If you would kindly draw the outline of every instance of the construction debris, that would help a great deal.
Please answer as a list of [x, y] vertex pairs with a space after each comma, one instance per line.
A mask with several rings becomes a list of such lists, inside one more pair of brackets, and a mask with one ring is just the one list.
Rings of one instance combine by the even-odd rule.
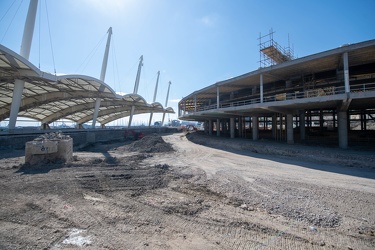
[[73, 157], [73, 139], [69, 135], [65, 135], [60, 132], [54, 132], [47, 134], [42, 135], [36, 138], [32, 141], [26, 143], [25, 152], [25, 163], [32, 165], [38, 165], [46, 163], [65, 162], [70, 162]]
[[173, 147], [168, 143], [166, 143], [160, 135], [156, 134], [150, 134], [152, 135], [148, 135], [137, 141], [136, 141], [129, 145], [129, 151], [138, 151], [144, 153], [152, 153], [165, 152], [169, 152], [174, 151]]

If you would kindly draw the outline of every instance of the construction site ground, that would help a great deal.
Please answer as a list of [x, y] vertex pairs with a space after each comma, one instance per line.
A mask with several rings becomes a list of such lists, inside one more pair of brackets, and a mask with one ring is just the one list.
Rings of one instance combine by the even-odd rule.
[[375, 153], [370, 151], [358, 151], [319, 147], [309, 147], [282, 143], [223, 138], [197, 133], [177, 133], [160, 136], [156, 134], [147, 136], [135, 142], [120, 141], [109, 143], [96, 143], [74, 151], [74, 159], [71, 163], [43, 162], [35, 166], [24, 164], [24, 150], [0, 151], [0, 249], [227, 249], [375, 249]]

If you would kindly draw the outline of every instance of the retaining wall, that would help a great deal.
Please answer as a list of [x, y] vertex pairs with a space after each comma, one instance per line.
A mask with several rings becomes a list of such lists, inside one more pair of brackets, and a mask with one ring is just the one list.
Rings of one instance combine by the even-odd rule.
[[[127, 129], [89, 129], [81, 130], [73, 129], [53, 130], [55, 129], [47, 130], [26, 130], [20, 129], [18, 130], [3, 132], [0, 135], [0, 149], [24, 149], [26, 142], [31, 141], [43, 134], [48, 133], [60, 131], [64, 134], [70, 136], [73, 140], [73, 146], [78, 147], [82, 146], [88, 143], [101, 142], [119, 140], [123, 140], [124, 136], [124, 131]], [[130, 128], [136, 131], [140, 131], [147, 135], [153, 133], [173, 133], [178, 131], [178, 128], [163, 127], [157, 128]]]

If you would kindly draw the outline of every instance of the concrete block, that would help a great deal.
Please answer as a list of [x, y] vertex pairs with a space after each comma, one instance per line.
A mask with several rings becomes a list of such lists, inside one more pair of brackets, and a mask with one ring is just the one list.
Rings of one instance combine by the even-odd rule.
[[25, 158], [25, 163], [29, 163], [30, 165], [34, 165], [48, 161], [55, 162], [59, 161], [64, 162], [70, 162], [73, 158], [73, 138], [68, 138], [70, 139], [54, 140], [32, 141], [26, 143]]
[[73, 158], [73, 139], [71, 138], [67, 140], [60, 140], [58, 144], [58, 149], [56, 153], [56, 158], [65, 162], [70, 162]]
[[47, 154], [54, 153], [58, 151], [58, 141], [44, 140], [42, 141], [35, 141], [27, 142], [26, 145], [26, 152], [30, 153], [31, 154]]

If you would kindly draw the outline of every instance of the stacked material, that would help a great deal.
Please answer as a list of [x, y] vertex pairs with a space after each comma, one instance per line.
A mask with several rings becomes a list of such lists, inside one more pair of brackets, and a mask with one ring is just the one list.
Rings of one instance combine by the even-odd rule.
[[60, 132], [53, 132], [51, 133], [42, 135], [36, 138], [32, 141], [26, 143], [25, 154], [25, 163], [29, 163], [30, 165], [34, 165], [47, 163], [68, 162], [72, 160], [73, 154], [73, 141], [71, 137]]

